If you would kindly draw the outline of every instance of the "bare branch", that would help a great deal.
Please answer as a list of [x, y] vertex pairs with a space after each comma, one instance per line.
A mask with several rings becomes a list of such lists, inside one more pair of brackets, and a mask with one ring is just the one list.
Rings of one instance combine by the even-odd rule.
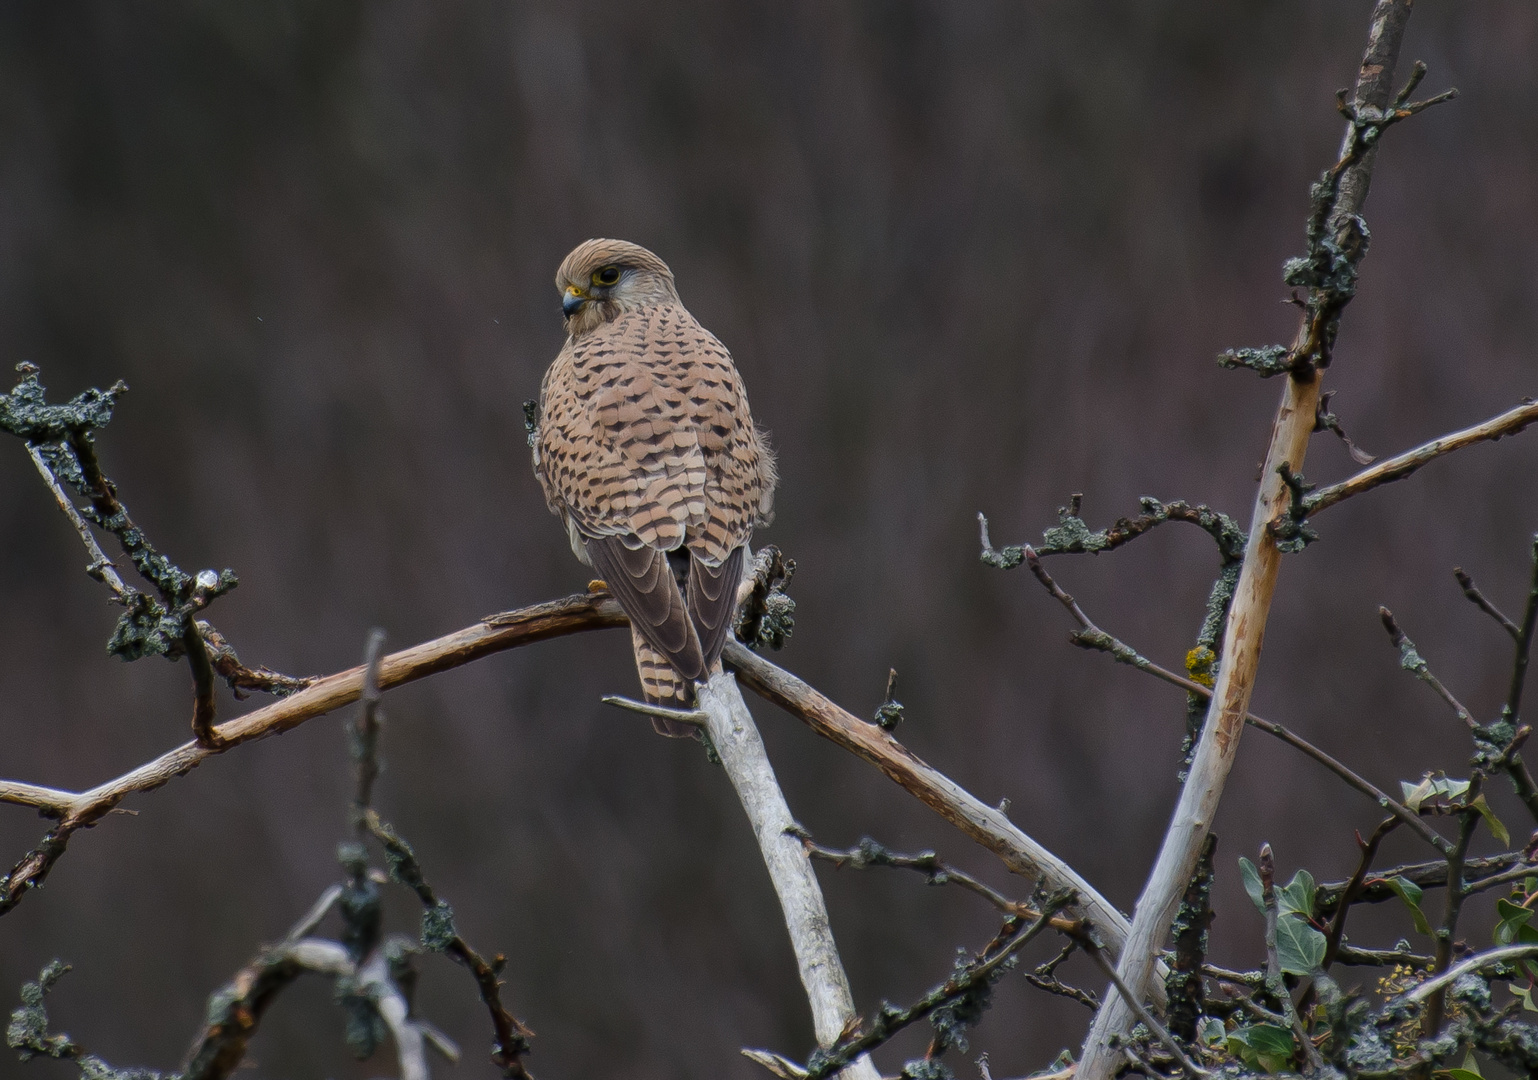
[[[1079, 647], [1106, 652], [1119, 662], [1125, 663], [1202, 699], [1210, 700], [1213, 692], [1210, 688], [1179, 675], [1143, 657], [1133, 648], [1101, 629], [1089, 619], [1075, 599], [1058, 585], [1029, 547], [1024, 546], [1023, 556], [1033, 573], [1053, 597], [1058, 600], [1079, 624], [1080, 630], [1069, 637]], [[1409, 809], [1339, 761], [1282, 725], [1265, 720], [1246, 710], [1244, 717], [1246, 723], [1279, 739], [1323, 765], [1351, 786], [1366, 795], [1408, 825], [1430, 844], [1445, 852], [1451, 850], [1451, 844]]]
[[[1308, 254], [1286, 266], [1285, 282], [1308, 287], [1302, 321], [1289, 352], [1293, 361], [1273, 427], [1250, 525], [1244, 560], [1225, 631], [1216, 685], [1189, 772], [1160, 851], [1138, 903], [1119, 971], [1132, 994], [1108, 993], [1085, 1042], [1078, 1080], [1111, 1080], [1120, 1056], [1111, 1041], [1130, 1027], [1129, 1007], [1147, 991], [1163, 940], [1217, 810], [1242, 733], [1283, 553], [1269, 524], [1287, 511], [1292, 498], [1280, 472], [1285, 465], [1301, 471], [1318, 410], [1322, 369], [1328, 366], [1341, 314], [1354, 292], [1357, 266], [1366, 249], [1366, 230], [1359, 216], [1367, 194], [1385, 107], [1393, 100], [1392, 77], [1410, 8], [1410, 0], [1379, 0], [1375, 5], [1349, 121], [1337, 162], [1314, 188], [1314, 202], [1307, 228]], [[1361, 114], [1365, 108], [1379, 111], [1377, 122]]]
[[[807, 851], [796, 835], [798, 829], [783, 796], [758, 731], [732, 675], [719, 671], [706, 683], [697, 685], [697, 701], [705, 717], [705, 728], [748, 817], [781, 906], [812, 1013], [815, 1034], [821, 1047], [833, 1047], [857, 1014], [850, 986], [834, 941], [824, 899]], [[845, 1080], [877, 1080], [879, 1075], [870, 1060], [856, 1051], [839, 1060]], [[830, 1076], [836, 1069], [829, 1067], [817, 1075]]]
[[1127, 928], [1126, 918], [1071, 867], [1017, 827], [1000, 810], [987, 805], [921, 759], [878, 726], [855, 717], [809, 685], [734, 641], [729, 641], [723, 655], [726, 663], [737, 672], [747, 687], [801, 719], [817, 733], [867, 761], [968, 836], [996, 854], [1014, 872], [1037, 879], [1050, 891], [1073, 890], [1079, 896], [1079, 910], [1092, 919], [1113, 952], [1118, 951]]
[[1454, 712], [1470, 731], [1478, 727], [1477, 723], [1471, 714], [1451, 693], [1431, 671], [1428, 664], [1419, 654], [1414, 644], [1403, 632], [1389, 609], [1379, 606], [1380, 618], [1394, 645], [1400, 652], [1402, 667], [1432, 688]]
[[1455, 577], [1467, 598], [1504, 628], [1514, 641], [1520, 640], [1520, 629], [1502, 612], [1489, 601], [1477, 587], [1472, 577], [1465, 572], [1462, 567], [1455, 567], [1453, 572]]
[[1472, 427], [1441, 436], [1413, 449], [1382, 461], [1339, 483], [1321, 488], [1305, 498], [1304, 505], [1307, 514], [1311, 515], [1370, 489], [1405, 478], [1439, 457], [1482, 441], [1492, 441], [1517, 433], [1538, 420], [1538, 402], [1527, 401], [1518, 406]]
[[1353, 902], [1366, 879], [1381, 842], [1402, 820], [1390, 817], [1381, 822], [1365, 842], [1357, 835], [1361, 852], [1357, 868], [1343, 890], [1326, 938], [1326, 950], [1320, 969], [1328, 972], [1341, 948], [1346, 920]]
[[600, 699], [602, 703], [617, 707], [627, 711], [652, 717], [659, 717], [703, 728], [706, 722], [706, 715], [699, 709], [688, 710], [671, 708], [617, 695], [606, 695]]
[[1177, 1062], [1188, 1076], [1195, 1078], [1207, 1077], [1211, 1074], [1191, 1061], [1179, 1044], [1148, 1010], [1123, 981], [1114, 965], [1105, 955], [1102, 949], [1093, 945], [1086, 945], [1085, 950], [1110, 981], [1123, 1000], [1129, 1004], [1134, 1014], [1155, 1036]]
[[424, 907], [423, 937], [426, 947], [446, 954], [471, 971], [492, 1021], [495, 1034], [492, 1061], [509, 1080], [534, 1080], [521, 1060], [530, 1050], [529, 1040], [534, 1034], [501, 1003], [499, 974], [506, 959], [498, 954], [489, 963], [460, 935], [454, 924], [452, 910], [426, 880], [411, 846], [371, 809], [365, 809], [362, 816], [364, 825], [385, 849], [391, 877], [414, 891]]
[[1067, 905], [1067, 896], [1059, 896], [1032, 922], [1011, 916], [993, 940], [970, 963], [908, 1007], [899, 1009], [886, 1006], [871, 1020], [862, 1022], [844, 1033], [815, 1062], [802, 1069], [780, 1057], [760, 1051], [743, 1051], [747, 1056], [783, 1077], [790, 1076], [802, 1080], [821, 1080], [891, 1039], [895, 1034], [969, 992], [990, 985], [998, 972], [1021, 949], [1050, 925], [1057, 911]]
[[80, 536], [91, 558], [86, 570], [88, 575], [106, 585], [118, 603], [126, 605], [130, 591], [96, 540], [93, 532], [44, 459], [36, 444], [28, 441], [27, 451], [60, 508]]
[[[60, 820], [36, 848], [27, 854], [0, 883], [0, 915], [8, 911], [43, 880], [75, 831], [95, 824], [131, 794], [153, 790], [235, 746], [281, 733], [359, 700], [365, 669], [357, 667], [315, 681], [307, 689], [213, 728], [220, 745], [215, 749], [188, 742], [110, 781], [78, 794], [12, 781], [0, 781], [0, 801], [35, 807]], [[627, 625], [618, 603], [603, 594], [580, 595], [487, 617], [478, 624], [386, 657], [380, 665], [380, 687], [387, 689], [474, 661], [496, 652], [579, 631]]]
[[214, 673], [196, 620], [191, 613], [186, 616], [183, 641], [194, 684], [194, 706], [191, 724], [196, 744], [202, 749], [217, 750], [224, 744], [213, 727], [216, 714], [214, 691]]
[[1419, 1003], [1440, 992], [1468, 973], [1501, 964], [1538, 957], [1538, 945], [1529, 944], [1523, 945], [1518, 944], [1494, 949], [1478, 954], [1450, 967], [1439, 975], [1420, 984], [1397, 1000], [1410, 1003]]
[[1516, 652], [1511, 680], [1504, 710], [1504, 718], [1515, 724], [1519, 716], [1524, 687], [1535, 630], [1538, 626], [1538, 536], [1534, 536], [1532, 547], [1532, 558], [1533, 570], [1522, 623], [1515, 636]]
[[381, 628], [373, 628], [366, 642], [363, 669], [363, 679], [360, 695], [361, 706], [355, 723], [350, 726], [350, 754], [354, 765], [355, 793], [353, 803], [353, 825], [361, 836], [367, 833], [365, 815], [372, 805], [372, 791], [379, 774], [378, 741], [380, 718], [379, 711], [382, 698], [379, 676], [383, 646], [386, 636]]

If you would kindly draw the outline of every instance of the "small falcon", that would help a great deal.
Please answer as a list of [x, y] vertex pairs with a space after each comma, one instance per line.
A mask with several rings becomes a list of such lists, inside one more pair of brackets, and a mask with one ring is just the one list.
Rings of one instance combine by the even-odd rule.
[[[751, 417], [743, 383], [727, 349], [682, 306], [668, 265], [650, 251], [629, 242], [595, 238], [569, 253], [556, 274], [569, 339], [543, 378], [533, 464], [551, 511], [563, 520], [576, 558], [596, 570], [628, 616], [643, 694], [652, 703], [678, 708], [692, 707], [695, 685], [713, 674], [732, 627], [752, 529], [770, 520], [777, 476], [772, 452]], [[694, 734], [692, 726], [654, 716], [656, 730], [675, 737]]]

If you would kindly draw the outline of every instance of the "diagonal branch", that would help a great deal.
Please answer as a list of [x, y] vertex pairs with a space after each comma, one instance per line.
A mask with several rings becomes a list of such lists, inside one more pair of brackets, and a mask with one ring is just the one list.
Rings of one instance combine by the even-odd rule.
[[[1119, 970], [1135, 1001], [1148, 991], [1156, 960], [1219, 805], [1242, 733], [1283, 553], [1269, 525], [1288, 510], [1292, 497], [1281, 471], [1301, 472], [1320, 399], [1322, 368], [1328, 365], [1341, 314], [1355, 289], [1356, 268], [1366, 248], [1366, 231], [1359, 215], [1366, 198], [1384, 116], [1393, 100], [1393, 73], [1411, 7], [1410, 0], [1377, 0], [1339, 159], [1314, 188], [1314, 203], [1308, 226], [1309, 253], [1286, 268], [1288, 281], [1309, 286], [1302, 320], [1289, 353], [1292, 361], [1271, 436], [1251, 521], [1244, 560], [1223, 638], [1222, 663], [1190, 770], [1154, 866], [1139, 900]], [[1111, 1043], [1132, 1025], [1130, 1002], [1112, 986], [1086, 1040], [1077, 1080], [1111, 1080], [1123, 1056]]]
[[1482, 441], [1492, 441], [1517, 433], [1538, 420], [1538, 402], [1529, 400], [1516, 407], [1474, 426], [1436, 438], [1418, 447], [1382, 461], [1339, 483], [1321, 488], [1304, 499], [1305, 512], [1311, 515], [1370, 489], [1405, 478], [1439, 457]]
[[[800, 977], [811, 1008], [817, 1042], [823, 1049], [835, 1046], [850, 1023], [857, 1018], [852, 992], [832, 932], [825, 901], [808, 853], [796, 835], [798, 829], [785, 800], [752, 717], [731, 673], [719, 672], [697, 687], [698, 706], [705, 715], [704, 727], [749, 820], [780, 903], [798, 965]], [[879, 1074], [867, 1056], [858, 1050], [841, 1058], [843, 1080], [878, 1080]], [[835, 1069], [829, 1066], [821, 1075], [832, 1075]]]
[[[1053, 597], [1058, 600], [1079, 624], [1080, 629], [1069, 637], [1078, 647], [1106, 652], [1119, 662], [1124, 663], [1205, 700], [1210, 700], [1213, 692], [1210, 688], [1173, 672], [1147, 659], [1123, 642], [1101, 629], [1088, 618], [1073, 596], [1065, 592], [1050, 575], [1032, 550], [1026, 545], [1023, 556], [1033, 573]], [[1410, 827], [1429, 843], [1445, 853], [1451, 851], [1451, 843], [1413, 812], [1350, 768], [1282, 725], [1265, 720], [1246, 710], [1244, 717], [1245, 723], [1267, 733], [1298, 750], [1330, 770], [1352, 787], [1366, 795]]]
[[[0, 801], [29, 806], [58, 821], [52, 830], [0, 882], [0, 916], [9, 911], [43, 881], [75, 832], [94, 825], [130, 795], [153, 790], [237, 745], [286, 732], [310, 720], [357, 702], [362, 692], [365, 672], [360, 666], [320, 679], [295, 694], [212, 728], [218, 746], [201, 746], [193, 740], [88, 791], [77, 793], [14, 781], [0, 781]], [[386, 657], [380, 666], [379, 686], [387, 689], [453, 668], [499, 651], [579, 631], [628, 625], [617, 603], [603, 594], [578, 595], [488, 617], [478, 624]]]
[[968, 836], [997, 855], [1013, 872], [1037, 879], [1049, 892], [1070, 889], [1079, 894], [1078, 911], [1095, 924], [1112, 953], [1119, 953], [1128, 925], [1126, 918], [1071, 867], [1009, 821], [1001, 810], [988, 806], [920, 758], [878, 726], [855, 717], [809, 685], [733, 640], [729, 642], [723, 655], [727, 665], [736, 671], [747, 687], [801, 719], [818, 734], [867, 761]]

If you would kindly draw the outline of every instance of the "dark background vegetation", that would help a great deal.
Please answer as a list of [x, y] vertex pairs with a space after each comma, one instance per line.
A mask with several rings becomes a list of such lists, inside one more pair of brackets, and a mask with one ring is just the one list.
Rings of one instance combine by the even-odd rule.
[[[1215, 367], [1220, 349], [1290, 338], [1278, 268], [1301, 249], [1308, 183], [1334, 155], [1341, 129], [1331, 95], [1355, 75], [1369, 3], [804, 4], [224, 3], [6, 3], [0, 19], [0, 352], [39, 364], [56, 398], [123, 377], [132, 387], [100, 447], [136, 518], [187, 568], [233, 566], [243, 583], [212, 615], [247, 661], [310, 674], [354, 664], [375, 623], [400, 647], [586, 582], [531, 475], [519, 408], [563, 340], [552, 271], [572, 245], [595, 234], [635, 239], [670, 261], [689, 307], [732, 348], [781, 456], [779, 521], [763, 535], [799, 561], [797, 634], [780, 661], [863, 715], [897, 666], [909, 745], [1054, 848], [1124, 907], [1133, 903], [1173, 802], [1183, 697], [1066, 642], [1066, 616], [1029, 578], [978, 563], [974, 513], [989, 512], [997, 542], [1034, 538], [1073, 491], [1101, 525], [1149, 495], [1209, 502], [1245, 521], [1279, 385]], [[804, 1054], [811, 1030], [774, 898], [729, 785], [695, 745], [665, 740], [597, 698], [636, 690], [623, 635], [573, 638], [493, 658], [390, 695], [381, 799], [480, 948], [509, 953], [509, 1001], [539, 1034], [533, 1068], [546, 1077], [752, 1077], [741, 1044]], [[1538, 8], [1422, 0], [1405, 49], [1463, 97], [1389, 134], [1367, 210], [1374, 242], [1326, 384], [1351, 434], [1381, 454], [1493, 414], [1538, 389]], [[173, 1066], [199, 1023], [206, 996], [334, 880], [349, 784], [340, 716], [216, 760], [81, 836], [40, 893], [0, 923], [0, 997], [57, 954], [77, 965], [53, 1001], [62, 1026], [115, 1063]], [[1286, 562], [1255, 703], [1384, 783], [1464, 766], [1468, 740], [1433, 695], [1400, 672], [1375, 611], [1388, 603], [1444, 679], [1487, 720], [1503, 694], [1509, 642], [1461, 598], [1449, 572], [1458, 563], [1515, 609], [1538, 516], [1538, 444], [1531, 435], [1464, 454], [1322, 516], [1323, 541]], [[188, 736], [186, 668], [109, 662], [103, 647], [115, 615], [19, 444], [0, 445], [0, 773], [75, 788], [111, 777]], [[1220, 815], [1219, 960], [1259, 962], [1261, 922], [1239, 890], [1234, 859], [1270, 839], [1282, 870], [1344, 876], [1375, 808], [1310, 763], [1252, 731]], [[983, 905], [894, 875], [824, 873], [835, 927], [862, 1008], [915, 995], [995, 926]], [[1017, 893], [1027, 888], [874, 771], [761, 703], [755, 707], [794, 812], [825, 842], [930, 846]], [[1101, 624], [1173, 667], [1193, 638], [1217, 559], [1205, 535], [1175, 524], [1114, 555], [1053, 566]], [[353, 1065], [319, 980], [279, 1001], [253, 1050], [258, 1077], [358, 1077], [394, 1071], [391, 1061]], [[976, 1037], [1000, 1077], [1028, 1072], [1079, 1040], [1088, 1013], [1012, 978]], [[429, 962], [422, 1006], [467, 1049], [453, 1076], [486, 1077], [487, 1024], [461, 971]], [[1357, 942], [1386, 945], [1413, 931], [1400, 911], [1358, 915]], [[41, 822], [0, 806], [6, 864], [37, 840]], [[1320, 436], [1306, 473], [1335, 480], [1353, 468], [1340, 444]], [[1499, 787], [1495, 802], [1520, 838], [1530, 826]], [[403, 897], [392, 917], [410, 931], [417, 913]]]

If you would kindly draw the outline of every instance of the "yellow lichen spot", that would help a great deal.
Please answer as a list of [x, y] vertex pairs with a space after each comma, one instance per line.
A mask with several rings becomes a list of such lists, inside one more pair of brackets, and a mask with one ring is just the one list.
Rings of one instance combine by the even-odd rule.
[[593, 579], [588, 582], [587, 590], [590, 594], [605, 593], [609, 592], [609, 588], [606, 582], [601, 579]]
[[1198, 646], [1187, 653], [1185, 659], [1185, 669], [1192, 680], [1210, 689], [1214, 686], [1213, 669], [1217, 659], [1213, 650], [1205, 646]]

